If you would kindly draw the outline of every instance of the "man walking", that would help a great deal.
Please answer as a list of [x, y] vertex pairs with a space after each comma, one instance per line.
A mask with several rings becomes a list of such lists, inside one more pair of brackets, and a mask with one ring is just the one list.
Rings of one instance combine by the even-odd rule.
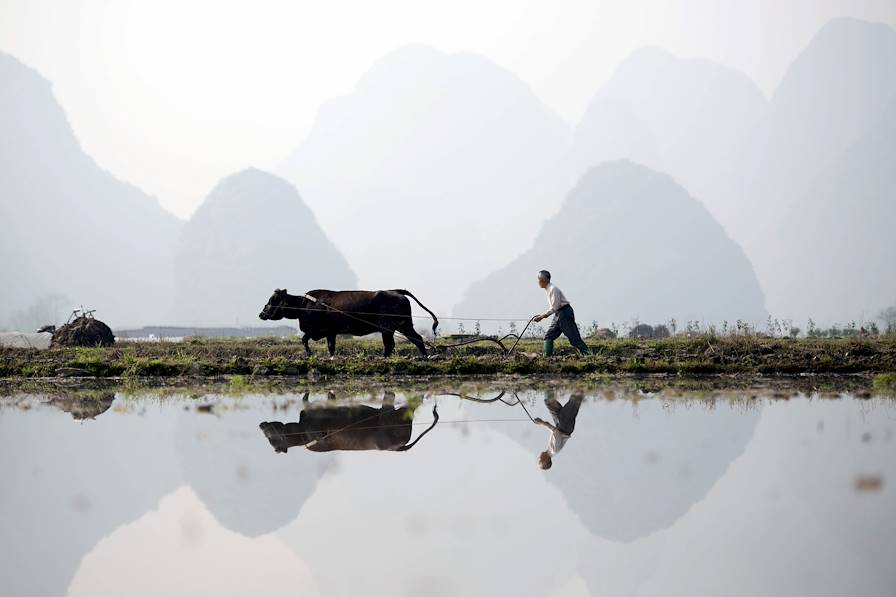
[[553, 354], [554, 342], [561, 334], [565, 335], [572, 345], [584, 354], [591, 354], [591, 350], [584, 342], [581, 337], [576, 323], [573, 309], [561, 290], [551, 283], [551, 273], [546, 270], [541, 270], [538, 274], [538, 285], [546, 291], [549, 307], [548, 311], [535, 317], [534, 321], [539, 322], [553, 315], [554, 317], [544, 337], [544, 354], [549, 357]]

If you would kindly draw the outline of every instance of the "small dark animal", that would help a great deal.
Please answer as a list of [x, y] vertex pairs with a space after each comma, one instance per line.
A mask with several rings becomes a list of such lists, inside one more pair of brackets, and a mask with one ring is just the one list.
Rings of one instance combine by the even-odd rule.
[[407, 337], [425, 357], [427, 353], [423, 338], [414, 330], [409, 296], [433, 317], [433, 333], [438, 325], [438, 318], [412, 294], [406, 290], [350, 291], [312, 290], [301, 296], [289, 295], [286, 289], [276, 289], [259, 315], [261, 320], [299, 319], [299, 327], [303, 333], [302, 340], [306, 353], [310, 355], [309, 340], [327, 339], [328, 352], [332, 357], [335, 353], [337, 334], [348, 334], [359, 336], [375, 333], [381, 333], [384, 346], [384, 356], [389, 356], [395, 348], [394, 333], [398, 332]]

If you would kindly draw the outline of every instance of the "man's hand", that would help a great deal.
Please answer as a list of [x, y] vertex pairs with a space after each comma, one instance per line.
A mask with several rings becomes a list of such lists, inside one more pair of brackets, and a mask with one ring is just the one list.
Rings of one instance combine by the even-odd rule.
[[545, 316], [541, 315], [535, 315], [533, 319], [534, 322], [539, 322], [543, 320]]

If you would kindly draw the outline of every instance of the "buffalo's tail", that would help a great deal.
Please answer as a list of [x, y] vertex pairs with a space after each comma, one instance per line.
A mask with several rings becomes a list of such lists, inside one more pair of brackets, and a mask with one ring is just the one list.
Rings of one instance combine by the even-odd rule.
[[439, 420], [439, 415], [437, 411], [437, 407], [434, 406], [433, 411], [432, 410], [434, 419], [430, 426], [425, 430], [412, 442], [408, 444], [403, 445], [397, 448], [396, 447], [396, 451], [405, 451], [409, 450], [425, 435], [435, 427]]
[[439, 324], [437, 317], [433, 312], [424, 305], [410, 292], [406, 290], [402, 289], [394, 289], [392, 291], [403, 295], [412, 298], [417, 304], [431, 315], [433, 319], [433, 323], [432, 328], [433, 334], [436, 334], [436, 331]]

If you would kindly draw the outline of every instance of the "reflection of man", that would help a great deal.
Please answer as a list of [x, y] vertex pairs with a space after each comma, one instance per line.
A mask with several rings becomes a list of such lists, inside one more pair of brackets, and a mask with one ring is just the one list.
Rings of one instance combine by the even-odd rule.
[[535, 422], [550, 429], [551, 433], [547, 449], [540, 453], [538, 460], [540, 467], [545, 470], [552, 467], [552, 459], [564, 446], [574, 431], [576, 418], [584, 395], [579, 392], [572, 394], [565, 405], [561, 405], [555, 396], [553, 391], [549, 391], [544, 403], [553, 417], [554, 425], [540, 418], [534, 418]]
[[395, 409], [394, 403], [395, 394], [387, 391], [380, 408], [358, 405], [331, 407], [312, 407], [301, 410], [299, 423], [263, 422], [259, 426], [276, 452], [285, 453], [290, 447], [303, 446], [310, 451], [323, 452], [338, 450], [372, 450], [407, 451], [436, 425], [439, 418], [437, 411], [433, 408], [434, 422], [415, 441], [408, 443], [412, 435], [413, 409], [406, 406]]

